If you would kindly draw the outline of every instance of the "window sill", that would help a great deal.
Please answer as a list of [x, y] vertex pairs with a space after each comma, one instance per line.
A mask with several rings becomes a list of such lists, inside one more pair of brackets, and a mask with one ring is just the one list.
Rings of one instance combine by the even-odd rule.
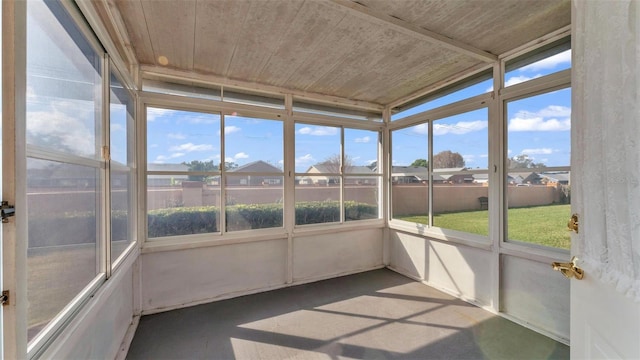
[[469, 233], [434, 227], [430, 228], [423, 224], [413, 223], [400, 220], [392, 220], [388, 223], [391, 230], [395, 230], [443, 242], [468, 246], [485, 250], [492, 250], [492, 245], [488, 237]]

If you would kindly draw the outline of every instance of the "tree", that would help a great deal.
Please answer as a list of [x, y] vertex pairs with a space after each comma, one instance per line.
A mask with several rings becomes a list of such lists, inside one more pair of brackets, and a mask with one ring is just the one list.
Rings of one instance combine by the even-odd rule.
[[[218, 170], [218, 166], [214, 164], [212, 160], [206, 161], [193, 160], [190, 162], [183, 162], [184, 165], [187, 165], [188, 171], [193, 172], [209, 172]], [[209, 177], [206, 175], [188, 175], [188, 181], [205, 181]]]
[[409, 166], [416, 167], [423, 167], [428, 168], [428, 161], [425, 159], [417, 159]]
[[526, 154], [521, 154], [507, 159], [507, 164], [509, 169], [525, 168], [529, 169], [530, 168], [544, 168], [547, 166], [542, 163], [535, 163], [532, 158], [531, 158]]
[[461, 168], [465, 167], [465, 162], [461, 154], [448, 150], [444, 150], [433, 156], [433, 166], [435, 169], [444, 168]]
[[[339, 154], [329, 155], [323, 162], [319, 163], [324, 166], [329, 173], [340, 173], [341, 158]], [[344, 173], [350, 173], [353, 166], [353, 162], [351, 157], [349, 155], [345, 155], [344, 160]]]

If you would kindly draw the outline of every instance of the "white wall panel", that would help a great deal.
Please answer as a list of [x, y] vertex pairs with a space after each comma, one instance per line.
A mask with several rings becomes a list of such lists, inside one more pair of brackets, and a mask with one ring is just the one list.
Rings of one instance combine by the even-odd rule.
[[141, 255], [142, 267], [141, 296], [143, 314], [200, 303], [222, 297], [228, 297], [261, 289], [266, 290], [286, 283], [287, 239], [272, 240], [171, 251], [152, 252]]
[[383, 265], [382, 253], [383, 243], [383, 229], [371, 229], [310, 236], [297, 236], [293, 242], [293, 274], [294, 282], [301, 281], [319, 279], [360, 271], [370, 270]]
[[[86, 305], [60, 336], [52, 343], [42, 355], [42, 359], [115, 359], [123, 340], [133, 318], [133, 267], [130, 260], [108, 281]], [[137, 252], [131, 255], [137, 257]]]
[[492, 281], [492, 254], [488, 251], [467, 246], [427, 240], [427, 264], [425, 280], [429, 285], [445, 290], [454, 295], [481, 305], [491, 305]]
[[483, 305], [491, 305], [492, 280], [491, 270], [492, 252], [463, 245], [432, 240], [419, 236], [391, 230], [390, 235], [390, 267], [402, 273], [422, 280], [427, 284], [448, 292], [463, 299]]
[[389, 233], [390, 248], [389, 266], [394, 269], [400, 272], [418, 279], [425, 280], [426, 258], [427, 254], [426, 247], [426, 240], [419, 236], [399, 232], [392, 230]]
[[570, 305], [569, 298], [569, 280], [560, 274], [553, 271], [549, 263], [542, 263], [513, 256], [503, 255], [501, 259], [502, 264], [501, 279], [501, 311], [538, 328], [565, 339], [569, 338]]

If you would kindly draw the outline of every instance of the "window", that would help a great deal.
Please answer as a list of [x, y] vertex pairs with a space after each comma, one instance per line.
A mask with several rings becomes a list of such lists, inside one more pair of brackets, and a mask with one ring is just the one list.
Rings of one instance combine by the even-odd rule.
[[136, 238], [134, 222], [135, 214], [135, 137], [134, 121], [135, 105], [131, 94], [122, 84], [117, 75], [116, 71], [112, 68], [110, 79], [110, 122], [109, 126], [110, 132], [110, 194], [111, 216], [111, 262], [115, 263], [131, 242], [135, 242]]
[[488, 205], [483, 203], [483, 199], [488, 198], [488, 114], [487, 108], [477, 110], [434, 121], [432, 131], [433, 135], [432, 176], [433, 200], [433, 226], [488, 236]]
[[104, 175], [101, 155], [103, 124], [101, 113], [103, 98], [102, 54], [95, 50], [59, 2], [28, 1], [27, 6], [27, 98], [26, 108], [27, 178], [28, 245], [27, 262], [28, 339], [31, 343], [68, 304], [96, 280], [105, 277], [104, 255], [100, 250], [102, 241], [101, 224], [106, 220], [102, 211], [104, 195], [101, 185]]
[[283, 226], [283, 186], [284, 182], [283, 163], [283, 121], [238, 115], [235, 111], [232, 115], [226, 115], [147, 107], [147, 192], [148, 238], [205, 233], [217, 233]]
[[221, 164], [227, 165], [221, 159], [221, 115], [215, 114], [176, 110], [154, 107], [147, 107], [147, 193], [148, 237], [157, 237], [203, 233], [220, 232], [221, 182]]
[[511, 241], [516, 241], [563, 249], [570, 249], [570, 235], [566, 228], [566, 221], [570, 216], [571, 180], [570, 162], [571, 96], [571, 88], [559, 90], [508, 102], [507, 106], [508, 126], [507, 138], [508, 148], [506, 158], [507, 169], [506, 196], [508, 205], [507, 222], [507, 238]]
[[247, 230], [265, 228], [283, 227], [283, 192], [284, 178], [283, 168], [284, 160], [283, 125], [282, 121], [232, 115], [226, 115], [224, 119], [225, 137], [226, 180], [225, 193], [226, 198], [225, 207], [227, 231]]
[[379, 218], [378, 200], [380, 175], [377, 170], [380, 136], [378, 131], [351, 129], [344, 129], [340, 127], [326, 126], [297, 123], [295, 127], [295, 159], [296, 163], [295, 208], [295, 225], [351, 221]]
[[484, 94], [493, 90], [493, 81], [492, 72], [489, 70], [443, 88], [434, 93], [425, 95], [393, 109], [391, 119], [393, 121], [402, 119], [412, 115], [424, 112], [478, 95]]
[[476, 110], [392, 131], [392, 165], [391, 169], [392, 187], [392, 218], [436, 227], [487, 236], [488, 230], [488, 113], [486, 108]]
[[571, 57], [570, 38], [564, 38], [540, 48], [531, 53], [528, 53], [509, 60], [505, 64], [505, 82], [504, 86], [507, 87], [571, 68]]

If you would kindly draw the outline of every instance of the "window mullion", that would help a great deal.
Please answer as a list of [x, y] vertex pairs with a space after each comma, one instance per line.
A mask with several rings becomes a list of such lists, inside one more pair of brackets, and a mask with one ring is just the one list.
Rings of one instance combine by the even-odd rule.
[[102, 214], [100, 223], [102, 228], [101, 235], [99, 241], [101, 252], [102, 270], [108, 279], [111, 275], [111, 202], [110, 141], [110, 62], [108, 56], [104, 54], [102, 64], [102, 124], [101, 128], [103, 133], [102, 138], [101, 165], [102, 191]]
[[427, 192], [428, 196], [428, 226], [433, 228], [433, 122], [432, 120], [428, 122], [428, 138], [427, 142], [428, 150], [428, 188]]
[[219, 165], [220, 181], [220, 215], [219, 229], [221, 234], [225, 234], [227, 232], [226, 215], [226, 201], [227, 197], [226, 195], [227, 191], [226, 186], [226, 170], [225, 143], [226, 139], [225, 132], [225, 114], [221, 112], [220, 119], [220, 161]]

